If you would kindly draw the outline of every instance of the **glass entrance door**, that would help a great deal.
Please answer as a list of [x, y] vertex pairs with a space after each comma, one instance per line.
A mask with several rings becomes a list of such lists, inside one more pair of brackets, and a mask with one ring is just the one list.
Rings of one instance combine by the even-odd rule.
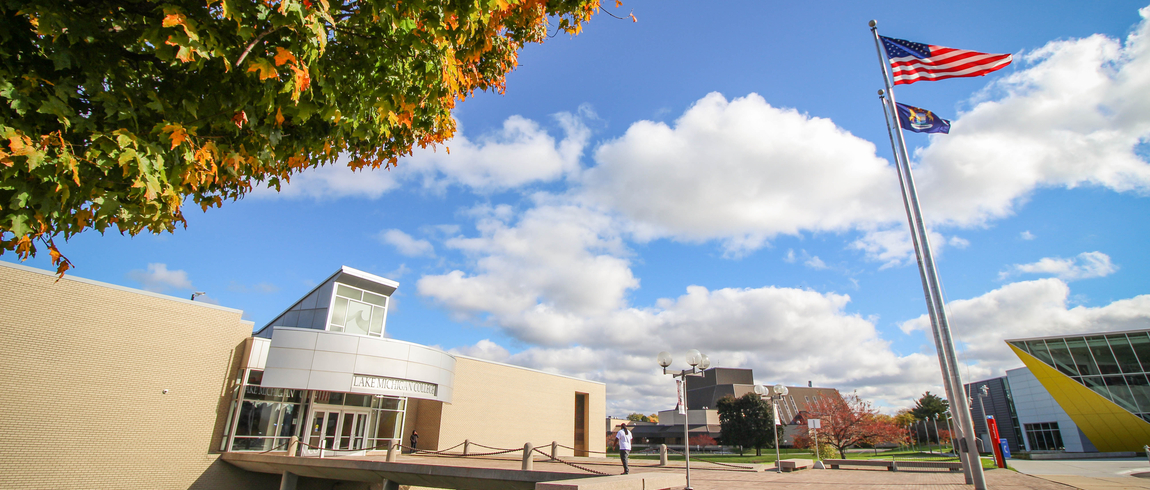
[[308, 456], [319, 456], [321, 447], [325, 450], [325, 454], [351, 455], [364, 451], [365, 438], [368, 416], [368, 412], [337, 410], [318, 408], [312, 413], [307, 442], [308, 446], [304, 448], [304, 454]]

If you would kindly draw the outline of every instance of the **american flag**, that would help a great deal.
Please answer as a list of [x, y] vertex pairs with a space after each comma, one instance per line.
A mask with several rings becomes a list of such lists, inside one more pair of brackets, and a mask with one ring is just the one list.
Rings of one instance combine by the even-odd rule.
[[909, 84], [922, 80], [935, 81], [949, 78], [981, 76], [1009, 65], [1012, 61], [1012, 54], [991, 54], [919, 43], [898, 39], [880, 36], [891, 65], [894, 84]]

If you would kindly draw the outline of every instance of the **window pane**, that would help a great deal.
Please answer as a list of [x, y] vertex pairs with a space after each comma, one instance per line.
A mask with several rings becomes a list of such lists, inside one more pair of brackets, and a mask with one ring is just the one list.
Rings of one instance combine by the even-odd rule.
[[275, 388], [265, 388], [257, 386], [249, 386], [246, 387], [244, 395], [245, 400], [256, 400], [279, 401], [281, 400], [283, 393], [283, 389]]
[[1101, 374], [1098, 369], [1086, 345], [1085, 339], [1078, 337], [1064, 339], [1073, 357], [1078, 370], [1081, 375], [1096, 375]]
[[1026, 346], [1031, 354], [1041, 361], [1049, 365], [1054, 366], [1054, 362], [1051, 357], [1046, 344], [1043, 340], [1035, 340], [1033, 341], [1027, 341]]
[[351, 447], [352, 438], [355, 415], [354, 413], [344, 413], [342, 417], [342, 424], [340, 428], [340, 434], [339, 449], [350, 449]]
[[1121, 334], [1117, 335], [1106, 336], [1108, 341], [1119, 365], [1123, 373], [1139, 373], [1143, 372], [1126, 336]]
[[249, 371], [248, 377], [247, 384], [252, 385], [259, 386], [262, 381], [263, 370], [256, 370], [252, 369], [254, 370]]
[[1135, 334], [1127, 334], [1133, 349], [1141, 364], [1142, 372], [1150, 371], [1150, 343], [1150, 337], [1147, 337], [1147, 333], [1139, 333]]
[[363, 298], [362, 300], [368, 303], [379, 306], [387, 306], [387, 301], [386, 297], [368, 292], [365, 291], [363, 294]]
[[363, 335], [368, 335], [371, 313], [371, 306], [357, 301], [349, 301], [347, 311], [345, 324], [345, 332]]
[[319, 447], [321, 443], [322, 429], [324, 425], [325, 412], [320, 411], [315, 413], [309, 437], [308, 442], [313, 448]]
[[356, 300], [362, 300], [362, 291], [342, 285], [337, 285], [337, 295], [347, 297]]
[[1136, 375], [1128, 375], [1125, 377], [1128, 385], [1131, 391], [1135, 401], [1139, 407], [1139, 411], [1144, 412], [1150, 412], [1150, 386], [1145, 375], [1140, 374]]
[[299, 424], [300, 408], [300, 404], [285, 404], [283, 408], [283, 418], [282, 422], [278, 428], [277, 436], [282, 437], [289, 437], [295, 435], [298, 422]]
[[280, 404], [268, 402], [253, 402], [245, 401], [242, 407], [235, 435], [240, 436], [267, 436], [274, 435], [274, 424], [278, 421]]
[[383, 397], [380, 404], [380, 408], [384, 409], [395, 410], [403, 410], [403, 400], [398, 398], [387, 397]]
[[1114, 400], [1112, 396], [1103, 380], [1101, 376], [1090, 376], [1092, 377], [1075, 378], [1078, 379], [1089, 388], [1102, 396], [1110, 400]]
[[400, 412], [390, 411], [380, 411], [375, 437], [378, 439], [390, 439], [396, 437], [396, 427]]
[[326, 423], [323, 446], [324, 448], [335, 449], [335, 437], [338, 427], [339, 412], [329, 412]]
[[337, 297], [335, 301], [331, 317], [331, 324], [343, 326], [345, 322], [345, 314], [347, 309], [348, 299]]
[[377, 306], [372, 308], [372, 313], [370, 327], [370, 335], [379, 336], [382, 334], [385, 315], [385, 309]]
[[1105, 338], [1101, 336], [1091, 337], [1086, 339], [1088, 346], [1101, 374], [1116, 374], [1120, 372], [1118, 364], [1108, 345]]
[[1054, 362], [1053, 366], [1065, 374], [1072, 376], [1078, 376], [1079, 374], [1070, 355], [1070, 353], [1062, 339], [1046, 341], [1047, 346]]
[[1113, 401], [1120, 406], [1128, 411], [1135, 412], [1139, 411], [1130, 390], [1127, 388], [1125, 380], [1122, 376], [1105, 376], [1104, 380], [1111, 393]]
[[372, 395], [350, 394], [344, 394], [344, 405], [351, 407], [370, 407]]
[[285, 389], [284, 392], [284, 401], [291, 403], [301, 403], [302, 390], [297, 390]]

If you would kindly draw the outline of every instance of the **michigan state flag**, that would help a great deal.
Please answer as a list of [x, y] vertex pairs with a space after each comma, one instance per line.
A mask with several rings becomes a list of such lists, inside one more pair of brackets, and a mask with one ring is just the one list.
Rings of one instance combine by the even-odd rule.
[[948, 133], [951, 125], [950, 121], [941, 118], [930, 111], [900, 103], [896, 103], [900, 126], [904, 129], [915, 132], [924, 133]]

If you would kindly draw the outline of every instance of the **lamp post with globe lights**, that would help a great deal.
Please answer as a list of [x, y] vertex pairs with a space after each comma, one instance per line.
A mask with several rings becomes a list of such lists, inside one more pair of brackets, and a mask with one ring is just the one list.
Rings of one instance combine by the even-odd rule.
[[687, 354], [686, 362], [691, 366], [690, 370], [685, 369], [678, 373], [673, 372], [668, 373], [667, 369], [672, 363], [671, 354], [665, 351], [659, 353], [657, 360], [663, 370], [663, 374], [670, 374], [675, 378], [679, 378], [682, 385], [682, 399], [677, 401], [684, 416], [684, 449], [686, 473], [686, 485], [685, 490], [692, 490], [690, 481], [689, 450], [689, 417], [686, 405], [686, 376], [703, 376], [703, 372], [710, 367], [710, 361], [708, 357], [695, 349], [691, 349]]
[[780, 452], [780, 447], [781, 443], [779, 439], [777, 427], [773, 420], [778, 418], [778, 399], [787, 395], [789, 391], [787, 387], [781, 384], [778, 384], [772, 387], [761, 385], [755, 385], [754, 389], [755, 393], [761, 396], [768, 395], [772, 402], [772, 410], [771, 431], [775, 439], [776, 455], [776, 473], [781, 473]]

